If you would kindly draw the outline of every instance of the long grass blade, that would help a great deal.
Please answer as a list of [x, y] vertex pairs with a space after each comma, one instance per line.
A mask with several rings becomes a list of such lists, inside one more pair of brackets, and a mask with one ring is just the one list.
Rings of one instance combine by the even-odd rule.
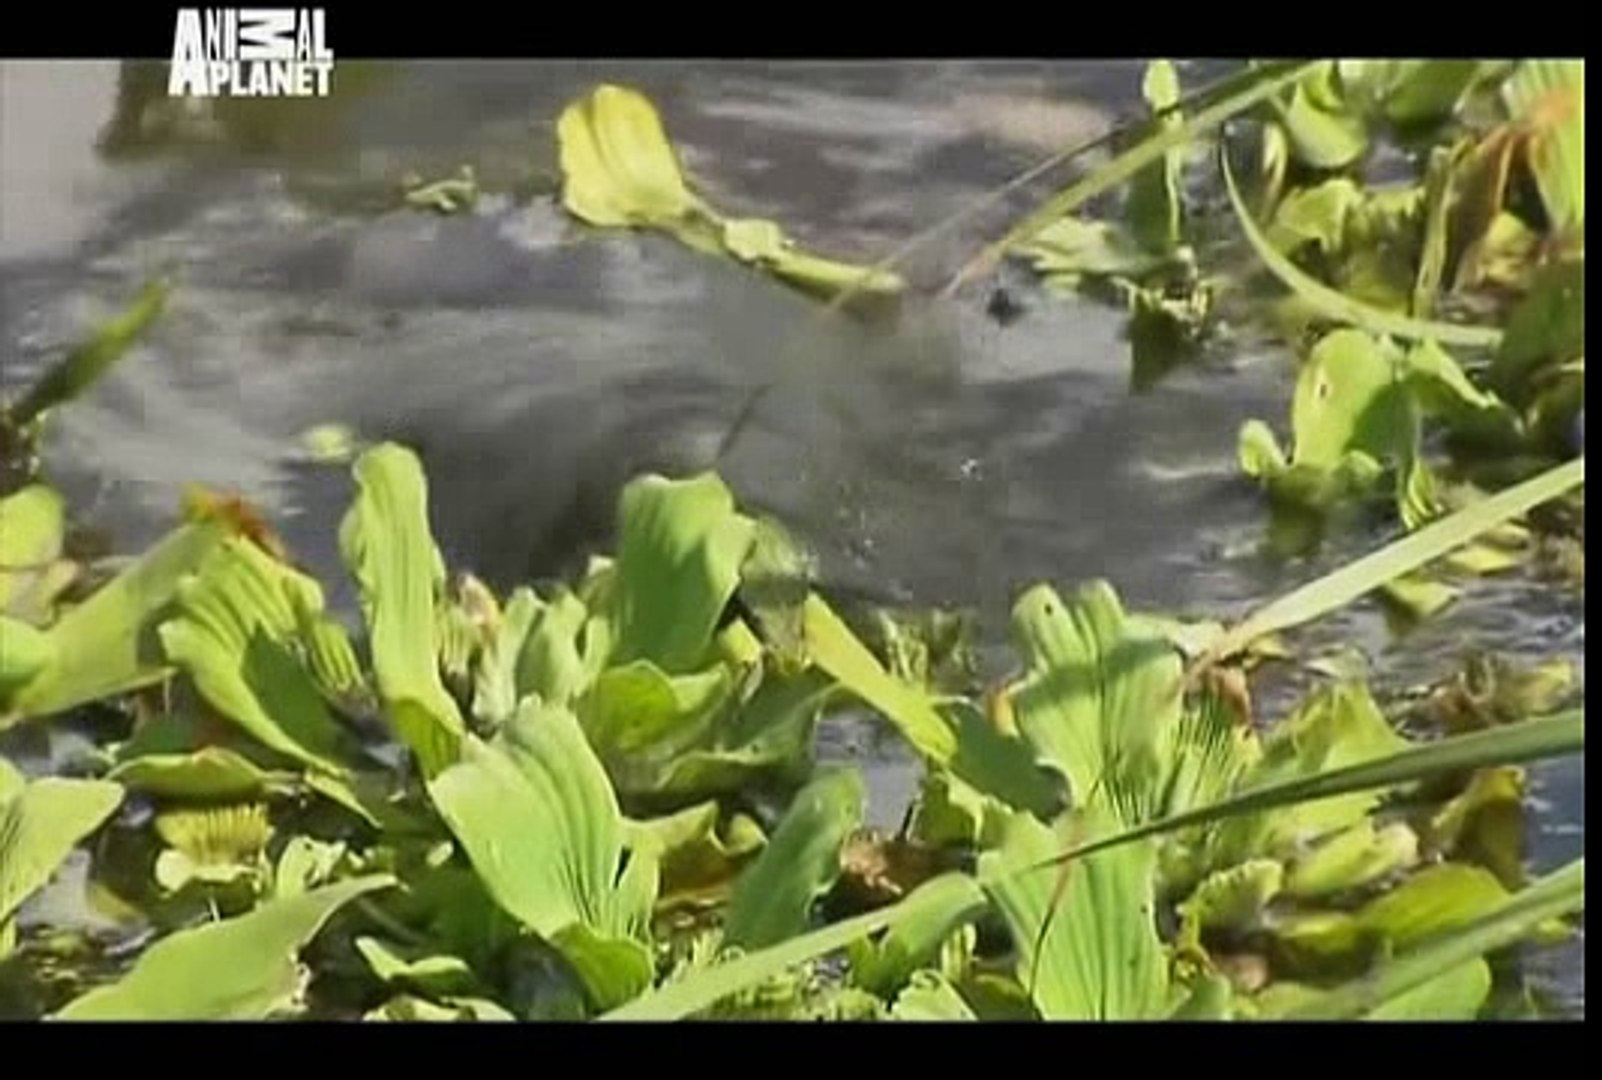
[[1320, 61], [1281, 61], [1259, 67], [1242, 79], [1242, 89], [1199, 111], [1176, 127], [1162, 129], [1092, 172], [1051, 199], [1012, 228], [1003, 238], [991, 245], [962, 268], [942, 293], [948, 297], [996, 264], [1008, 249], [1033, 237], [1055, 221], [1099, 195], [1121, 185], [1174, 148], [1192, 140], [1263, 101], [1308, 74]]
[[1386, 757], [1312, 776], [1263, 786], [1207, 806], [1150, 822], [1070, 849], [1032, 866], [1039, 870], [1114, 847], [1198, 825], [1330, 797], [1409, 784], [1445, 774], [1470, 771], [1491, 766], [1514, 765], [1584, 752], [1584, 712], [1581, 708], [1541, 718], [1415, 746]]
[[1492, 349], [1500, 345], [1503, 336], [1501, 329], [1421, 319], [1386, 311], [1351, 298], [1306, 274], [1271, 244], [1258, 226], [1240, 194], [1228, 161], [1227, 147], [1220, 145], [1219, 150], [1220, 167], [1232, 206], [1244, 234], [1257, 256], [1281, 283], [1328, 317], [1374, 332], [1414, 340], [1434, 340], [1442, 344]]
[[1204, 659], [1216, 660], [1234, 654], [1255, 640], [1316, 619], [1472, 541], [1488, 531], [1584, 484], [1585, 460], [1582, 456], [1462, 509], [1302, 587], [1266, 605], [1218, 638], [1204, 653]]
[[900, 903], [848, 919], [716, 966], [646, 994], [602, 1016], [601, 1020], [642, 1021], [672, 1021], [691, 1016], [746, 988], [763, 982], [792, 967], [845, 947], [895, 923], [910, 921], [928, 908], [949, 902], [949, 893], [938, 878], [926, 883]]
[[[1121, 136], [1125, 129], [1115, 128], [1099, 136], [1057, 151], [995, 188], [979, 196], [959, 209], [916, 233], [874, 265], [866, 270], [849, 286], [841, 291], [826, 307], [830, 310], [839, 310], [879, 275], [895, 268], [914, 252], [964, 221], [989, 208], [1023, 187], [1068, 162], [1109, 145]], [[1263, 76], [1262, 69], [1251, 69], [1229, 75], [1197, 90], [1155, 113], [1153, 119], [1160, 120], [1167, 116], [1200, 108], [1256, 85]]]
[[1517, 943], [1543, 922], [1585, 909], [1585, 860], [1582, 856], [1524, 889], [1476, 921], [1443, 934], [1393, 959], [1366, 977], [1332, 989], [1285, 1013], [1283, 1020], [1335, 1020], [1355, 1018], [1465, 962]]
[[9, 420], [19, 428], [28, 425], [47, 412], [82, 394], [134, 345], [138, 339], [164, 311], [172, 286], [168, 279], [159, 279], [147, 284], [128, 308], [96, 330], [88, 340], [77, 346], [58, 364], [47, 372], [10, 412]]

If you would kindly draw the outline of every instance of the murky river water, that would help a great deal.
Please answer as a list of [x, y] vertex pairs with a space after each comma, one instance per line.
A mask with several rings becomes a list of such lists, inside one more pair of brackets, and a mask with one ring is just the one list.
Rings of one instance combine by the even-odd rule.
[[[1026, 316], [1003, 327], [986, 317], [982, 300], [916, 302], [893, 324], [819, 318], [817, 306], [765, 279], [650, 236], [583, 234], [546, 198], [515, 197], [554, 182], [554, 120], [565, 103], [602, 80], [634, 85], [655, 100], [690, 173], [716, 207], [776, 219], [808, 248], [869, 262], [1059, 146], [1092, 136], [1139, 104], [1136, 63], [674, 64], [670, 63], [409, 64], [372, 72], [369, 92], [239, 148], [145, 155], [102, 154], [119, 107], [117, 64], [0, 64], [0, 355], [8, 390], [156, 271], [176, 271], [181, 286], [168, 318], [108, 380], [61, 416], [47, 460], [83, 515], [134, 548], [168, 528], [186, 481], [240, 489], [272, 513], [291, 544], [345, 602], [334, 531], [350, 495], [345, 471], [302, 465], [296, 435], [325, 421], [414, 445], [429, 469], [436, 531], [450, 561], [500, 583], [550, 571], [607, 523], [618, 484], [639, 468], [702, 468], [752, 389], [775, 384], [718, 467], [745, 502], [779, 513], [822, 550], [828, 577], [927, 604], [975, 604], [997, 634], [1013, 595], [1030, 582], [1109, 578], [1131, 605], [1228, 618], [1316, 573], [1317, 566], [1281, 566], [1256, 553], [1264, 514], [1235, 467], [1236, 432], [1247, 417], [1284, 418], [1291, 380], [1287, 358], [1272, 350], [1232, 355], [1132, 395], [1120, 318], [1086, 300], [1032, 298]], [[1517, 577], [1484, 584], [1468, 602], [1402, 642], [1387, 638], [1377, 611], [1356, 608], [1318, 631], [1363, 646], [1384, 680], [1408, 683], [1444, 675], [1469, 643], [1525, 656], [1584, 655], [1583, 600]], [[1538, 770], [1542, 799], [1532, 843], [1542, 868], [1583, 851], [1584, 761]], [[469, 162], [496, 189], [472, 217], [371, 209], [407, 170], [442, 176]], [[830, 753], [863, 757], [874, 777], [876, 819], [899, 819], [915, 772], [888, 742], [853, 730], [826, 735]], [[912, 278], [935, 280], [973, 250], [976, 234], [960, 231], [910, 264]], [[1548, 958], [1563, 998], [1583, 1010], [1583, 942]]]

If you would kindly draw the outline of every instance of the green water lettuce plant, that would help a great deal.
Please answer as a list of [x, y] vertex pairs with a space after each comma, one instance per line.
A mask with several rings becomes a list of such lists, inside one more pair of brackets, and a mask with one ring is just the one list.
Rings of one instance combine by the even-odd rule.
[[563, 206], [578, 219], [596, 227], [659, 230], [706, 254], [721, 254], [771, 274], [806, 291], [832, 295], [849, 286], [870, 296], [895, 296], [905, 289], [900, 276], [835, 262], [800, 250], [778, 225], [766, 220], [725, 217], [692, 190], [652, 103], [634, 89], [607, 84], [566, 107], [557, 123]]

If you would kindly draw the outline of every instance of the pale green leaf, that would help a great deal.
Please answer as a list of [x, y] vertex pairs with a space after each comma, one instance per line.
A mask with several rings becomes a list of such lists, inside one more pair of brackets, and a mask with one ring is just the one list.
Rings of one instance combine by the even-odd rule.
[[228, 801], [254, 798], [267, 793], [286, 793], [294, 788], [297, 778], [291, 773], [265, 769], [238, 753], [225, 747], [206, 747], [189, 753], [148, 753], [123, 759], [107, 773], [107, 778], [128, 788], [161, 798]]
[[273, 559], [250, 541], [235, 537], [209, 552], [196, 572], [179, 587], [179, 613], [160, 627], [160, 636], [170, 660], [186, 672], [209, 703], [269, 749], [316, 770], [338, 776], [344, 769], [337, 761], [340, 730], [289, 643], [299, 624], [292, 596], [297, 592], [313, 594], [301, 602], [320, 610], [322, 593], [314, 582]]
[[[1031, 816], [1013, 815], [1002, 850], [981, 856], [979, 873], [1010, 931], [1018, 953], [1017, 974], [1046, 1020], [1136, 1020], [1157, 1018], [1169, 1009], [1169, 980], [1163, 948], [1155, 927], [1154, 850], [1151, 844], [1135, 844], [1090, 857], [1073, 867], [1058, 910], [1052, 916], [1053, 882], [1051, 875], [1004, 878], [995, 873], [999, 867], [1020, 867], [1050, 856], [1058, 842], [1052, 831]], [[1086, 820], [1093, 836], [1105, 819], [1098, 815]], [[1040, 934], [1048, 916], [1051, 920], [1043, 942]]]
[[492, 726], [498, 726], [513, 714], [521, 697], [518, 674], [522, 651], [530, 630], [542, 607], [542, 602], [532, 588], [521, 586], [513, 591], [503, 611], [499, 624], [480, 655], [475, 672], [473, 711], [475, 718]]
[[897, 997], [891, 1016], [893, 1020], [911, 1022], [920, 1021], [931, 1022], [974, 1021], [978, 1019], [967, 1003], [947, 979], [935, 972], [923, 971], [915, 974], [911, 982]]
[[[527, 699], [492, 745], [470, 737], [463, 741], [463, 758], [430, 782], [430, 795], [490, 894], [503, 909], [563, 951], [587, 979], [586, 987], [600, 1008], [615, 1004], [617, 954], [642, 949], [658, 885], [656, 853], [648, 848], [636, 850], [625, 860], [625, 825], [605, 772], [571, 712]], [[625, 960], [625, 971], [638, 971], [637, 965]], [[587, 933], [569, 933], [580, 924]]]
[[1332, 255], [1344, 247], [1348, 220], [1353, 211], [1362, 203], [1362, 193], [1353, 181], [1344, 177], [1337, 177], [1311, 187], [1297, 189], [1288, 194], [1275, 210], [1273, 221], [1266, 234], [1277, 250], [1292, 256], [1304, 245], [1312, 243], [1325, 255]]
[[458, 957], [431, 953], [414, 948], [406, 948], [365, 936], [354, 939], [354, 946], [378, 978], [386, 983], [414, 988], [429, 995], [446, 995], [465, 992], [475, 985], [475, 977], [466, 963]]
[[1320, 170], [1338, 170], [1357, 163], [1368, 150], [1368, 135], [1363, 117], [1350, 110], [1337, 89], [1333, 62], [1325, 62], [1323, 67], [1292, 90], [1289, 105], [1279, 105], [1279, 115], [1289, 137], [1291, 147], [1297, 158], [1312, 168]]
[[1533, 135], [1529, 150], [1530, 166], [1555, 234], [1584, 228], [1584, 64], [1582, 60], [1531, 59], [1520, 62], [1502, 88], [1512, 118], [1530, 126]]
[[866, 804], [866, 790], [861, 773], [848, 768], [825, 772], [797, 793], [760, 856], [737, 879], [723, 931], [726, 943], [746, 949], [760, 949], [785, 940], [807, 928], [815, 901], [833, 887], [841, 871], [841, 849], [849, 835], [861, 825]]
[[516, 659], [515, 672], [516, 699], [520, 700], [528, 694], [537, 694], [544, 703], [569, 707], [588, 688], [591, 678], [591, 666], [583, 652], [581, 639], [589, 614], [584, 602], [564, 588], [550, 601], [537, 608]]
[[707, 473], [683, 481], [648, 475], [631, 481], [620, 498], [620, 540], [610, 598], [614, 637], [610, 665], [648, 659], [670, 675], [700, 669], [706, 660], [716, 627], [739, 582], [740, 568], [754, 540], [755, 523], [737, 511], [731, 491], [714, 475]]
[[1179, 907], [1182, 923], [1181, 938], [1192, 944], [1199, 943], [1201, 934], [1208, 931], [1247, 932], [1257, 927], [1268, 904], [1280, 894], [1285, 880], [1284, 869], [1278, 861], [1265, 859], [1251, 859], [1224, 870], [1217, 871], [1205, 878]]
[[1013, 607], [1012, 631], [1023, 661], [1025, 674], [1010, 695], [1019, 730], [1068, 781], [1075, 805], [1098, 803], [1112, 807], [1122, 821], [1129, 824], [1159, 813], [1164, 769], [1163, 749], [1180, 717], [1180, 698], [1168, 692], [1182, 674], [1181, 656], [1166, 639], [1127, 619], [1117, 595], [1106, 582], [1091, 582], [1067, 604], [1048, 586], [1037, 586], [1025, 593]]
[[[1174, 147], [1164, 154], [1160, 162], [1142, 171], [1131, 179], [1126, 210], [1126, 218], [1141, 247], [1150, 252], [1166, 255], [1174, 251], [1180, 243], [1183, 212], [1181, 200], [1181, 179], [1184, 157], [1184, 147]], [[1174, 109], [1181, 97], [1178, 71], [1169, 60], [1154, 60], [1147, 64], [1142, 83], [1142, 92], [1148, 106], [1155, 113], [1171, 110], [1154, 122], [1154, 130], [1167, 131], [1182, 127], [1183, 114]]]
[[32, 781], [6, 796], [4, 789], [15, 786], [11, 783], [0, 783], [0, 925], [5, 925], [23, 902], [49, 881], [76, 845], [102, 825], [120, 805], [125, 794], [119, 785], [104, 781], [47, 777]]
[[824, 600], [814, 594], [807, 597], [803, 610], [806, 645], [811, 662], [891, 722], [917, 752], [939, 764], [950, 763], [957, 750], [957, 739], [950, 726], [941, 718], [928, 691], [891, 676]]
[[61, 557], [65, 530], [65, 504], [60, 494], [46, 485], [34, 483], [0, 499], [0, 615], [8, 614], [41, 624], [48, 621], [48, 597], [42, 605], [31, 595], [42, 580], [46, 570]]
[[1309, 899], [1361, 887], [1414, 864], [1419, 856], [1418, 837], [1407, 824], [1394, 823], [1377, 830], [1371, 821], [1364, 820], [1324, 841], [1292, 862], [1285, 883], [1286, 893], [1300, 899]]
[[181, 526], [79, 605], [70, 608], [47, 632], [56, 658], [17, 694], [9, 715], [0, 715], [0, 730], [20, 719], [58, 713], [162, 681], [171, 671], [155, 630], [170, 612], [180, 581], [199, 566], [207, 553], [227, 536], [226, 527], [217, 521]]
[[876, 942], [856, 941], [851, 950], [851, 977], [854, 983], [883, 997], [889, 997], [901, 990], [920, 968], [926, 967], [935, 960], [943, 944], [962, 927], [974, 922], [989, 909], [989, 901], [975, 880], [965, 875], [941, 876], [929, 882], [929, 905], [921, 909], [916, 917], [896, 924]]
[[702, 207], [699, 200], [690, 192], [655, 108], [639, 93], [616, 85], [602, 85], [588, 96], [569, 105], [559, 118], [557, 128], [563, 182], [563, 206], [580, 218], [597, 226], [674, 228]]
[[55, 639], [25, 622], [0, 614], [0, 707], [6, 706], [17, 693], [57, 659]]
[[[1363, 977], [1329, 991], [1313, 995], [1283, 1013], [1286, 1019], [1343, 1019], [1371, 1013], [1468, 962], [1518, 942], [1546, 921], [1584, 909], [1584, 857], [1568, 864], [1525, 889], [1481, 911], [1469, 920], [1453, 922], [1451, 930], [1439, 930]], [[1460, 1004], [1462, 999], [1456, 992], [1451, 996]], [[1432, 926], [1442, 925], [1438, 915]]]
[[245, 915], [174, 933], [144, 951], [131, 971], [116, 982], [90, 991], [67, 1005], [54, 1018], [65, 1020], [254, 1020], [268, 1018], [292, 1004], [299, 985], [298, 955], [339, 908], [360, 896], [396, 884], [387, 874], [351, 879], [291, 898], [268, 901]]
[[360, 492], [340, 527], [340, 547], [346, 565], [356, 579], [369, 632], [372, 661], [378, 690], [393, 726], [416, 757], [425, 776], [433, 777], [456, 758], [465, 726], [458, 707], [443, 687], [438, 668], [436, 605], [444, 578], [443, 561], [429, 531], [427, 485], [414, 452], [394, 444], [385, 444], [362, 453], [353, 470]]
[[1468, 1021], [1476, 1019], [1492, 991], [1492, 975], [1489, 965], [1482, 959], [1474, 959], [1443, 972], [1435, 977], [1393, 997], [1364, 1015], [1364, 1019], [1375, 1021], [1439, 1022], [1446, 1021]]

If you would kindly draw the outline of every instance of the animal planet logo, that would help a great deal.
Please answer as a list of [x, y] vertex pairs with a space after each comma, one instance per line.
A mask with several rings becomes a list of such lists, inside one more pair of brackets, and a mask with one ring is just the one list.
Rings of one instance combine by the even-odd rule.
[[325, 12], [320, 9], [182, 9], [178, 11], [169, 81], [170, 96], [213, 97], [326, 97], [329, 93], [334, 56], [327, 43]]

